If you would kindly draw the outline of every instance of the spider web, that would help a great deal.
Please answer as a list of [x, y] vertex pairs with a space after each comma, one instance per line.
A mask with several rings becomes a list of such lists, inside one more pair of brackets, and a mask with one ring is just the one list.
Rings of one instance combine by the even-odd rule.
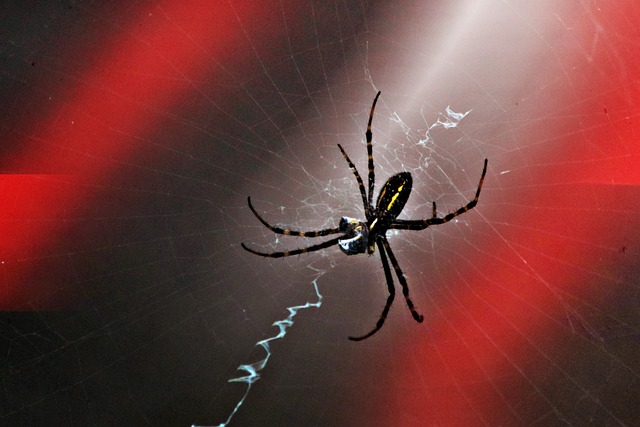
[[[640, 415], [639, 232], [638, 8], [634, 2], [482, 0], [443, 2], [249, 2], [234, 0], [211, 6], [197, 2], [109, 3], [109, 7], [91, 2], [8, 3], [0, 9], [0, 128], [2, 132], [0, 190], [1, 369], [0, 424], [15, 425], [462, 425], [637, 425]], [[335, 227], [342, 216], [365, 217], [357, 184], [336, 144], [342, 145], [365, 178], [367, 158], [364, 131], [375, 92], [382, 91], [372, 124], [377, 194], [387, 178], [401, 171], [412, 172], [413, 191], [401, 219], [430, 217], [433, 200], [441, 216], [466, 204], [474, 195], [485, 157], [490, 163], [478, 206], [449, 223], [419, 232], [396, 230], [387, 234], [424, 323], [414, 322], [399, 291], [383, 329], [367, 340], [354, 344], [346, 336], [367, 333], [378, 319], [388, 295], [379, 254], [346, 257], [337, 247], [282, 259], [264, 259], [241, 250], [241, 241], [261, 251], [291, 250], [324, 240], [274, 235], [250, 213], [246, 196], [269, 223], [302, 231]]]

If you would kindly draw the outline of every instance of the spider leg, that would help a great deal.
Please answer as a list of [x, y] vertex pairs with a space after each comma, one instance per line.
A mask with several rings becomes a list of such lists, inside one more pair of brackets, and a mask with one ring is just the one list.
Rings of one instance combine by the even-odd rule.
[[484, 166], [477, 190], [474, 198], [466, 205], [460, 208], [454, 212], [450, 213], [443, 217], [437, 217], [436, 205], [433, 201], [432, 217], [428, 219], [416, 220], [408, 220], [396, 219], [389, 228], [393, 229], [416, 230], [422, 230], [432, 225], [438, 225], [443, 224], [464, 213], [474, 208], [477, 204], [487, 169], [488, 160], [485, 158]]
[[409, 296], [409, 290], [407, 282], [393, 253], [386, 237], [382, 237], [382, 242], [388, 254], [389, 258], [401, 285], [403, 290], [403, 294], [405, 298], [408, 307], [414, 319], [415, 320], [420, 323], [423, 321], [423, 315], [418, 314], [412, 301]]
[[363, 181], [356, 167], [351, 160], [343, 148], [339, 143], [338, 146], [341, 151], [343, 156], [348, 163], [357, 181], [362, 199], [363, 204], [365, 212], [365, 215], [368, 221], [370, 218], [370, 205], [367, 198], [366, 192]]
[[248, 197], [248, 204], [251, 210], [261, 223], [274, 232], [278, 234], [303, 237], [308, 237], [310, 238], [340, 233], [339, 228], [326, 229], [317, 231], [299, 231], [279, 228], [271, 225], [264, 220], [258, 213], [252, 205], [250, 197]]
[[368, 202], [369, 206], [373, 205], [372, 204], [372, 198], [374, 190], [375, 178], [373, 157], [372, 146], [372, 133], [371, 129], [372, 121], [376, 104], [381, 93], [379, 90], [374, 100], [371, 109], [368, 121], [367, 130], [365, 134], [367, 143], [368, 165], [368, 185], [369, 183]]
[[395, 296], [395, 290], [393, 282], [393, 278], [391, 273], [383, 245], [379, 239], [377, 242], [379, 249], [389, 293], [386, 304], [379, 319], [376, 324], [375, 328], [368, 333], [362, 336], [356, 337], [349, 336], [348, 338], [353, 341], [361, 341], [371, 336], [381, 329], [385, 321]]
[[344, 238], [344, 236], [340, 236], [342, 237], [335, 238], [316, 245], [314, 245], [304, 248], [288, 251], [267, 253], [261, 252], [255, 250], [250, 248], [243, 243], [240, 244], [245, 250], [256, 255], [273, 258], [281, 258], [304, 253], [317, 251], [337, 244], [339, 240]]

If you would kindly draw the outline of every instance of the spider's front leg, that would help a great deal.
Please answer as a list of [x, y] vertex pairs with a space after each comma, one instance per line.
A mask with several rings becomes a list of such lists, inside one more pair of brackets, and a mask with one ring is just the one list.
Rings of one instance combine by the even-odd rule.
[[388, 288], [389, 295], [386, 304], [376, 325], [373, 330], [366, 334], [358, 337], [348, 336], [349, 340], [356, 341], [361, 341], [371, 336], [381, 329], [386, 319], [395, 296], [395, 290], [393, 282], [393, 278], [391, 273], [386, 255], [382, 244], [378, 239], [377, 243], [379, 248], [382, 263]]
[[405, 298], [408, 307], [411, 313], [413, 318], [419, 323], [423, 322], [424, 318], [423, 315], [419, 314], [416, 309], [412, 301], [409, 296], [409, 289], [408, 284], [395, 256], [392, 251], [387, 239], [386, 237], [382, 239], [383, 245], [387, 252], [390, 260], [398, 278], [403, 290], [403, 294]]
[[285, 235], [303, 237], [308, 237], [310, 238], [324, 236], [332, 234], [336, 234], [341, 232], [339, 228], [326, 229], [322, 230], [314, 231], [300, 231], [288, 229], [284, 229], [277, 227], [273, 226], [263, 219], [255, 209], [252, 204], [250, 196], [247, 199], [249, 207], [252, 212], [261, 223], [275, 233]]
[[387, 257], [387, 254], [402, 287], [406, 303], [414, 319], [419, 323], [423, 322], [424, 317], [418, 313], [412, 301], [409, 296], [409, 290], [407, 282], [403, 274], [386, 238], [382, 237], [375, 240], [379, 250], [389, 294], [387, 302], [375, 327], [368, 333], [359, 337], [349, 337], [350, 340], [357, 341], [363, 340], [371, 336], [381, 329], [384, 324], [395, 296], [395, 290], [391, 271]]

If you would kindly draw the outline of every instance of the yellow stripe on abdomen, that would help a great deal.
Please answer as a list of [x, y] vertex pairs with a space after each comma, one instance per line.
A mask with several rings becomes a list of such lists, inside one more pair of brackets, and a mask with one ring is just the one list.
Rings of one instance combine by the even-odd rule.
[[389, 211], [393, 205], [400, 194], [404, 186], [404, 184], [398, 188], [398, 189], [397, 193], [393, 195], [391, 200], [386, 209]]

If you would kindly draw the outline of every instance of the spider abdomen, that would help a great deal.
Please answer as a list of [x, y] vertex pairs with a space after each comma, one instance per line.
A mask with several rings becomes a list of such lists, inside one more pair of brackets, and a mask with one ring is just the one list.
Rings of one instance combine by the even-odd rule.
[[376, 206], [376, 217], [381, 224], [387, 226], [399, 216], [407, 202], [411, 192], [412, 186], [412, 178], [410, 172], [401, 172], [389, 178], [380, 192]]

